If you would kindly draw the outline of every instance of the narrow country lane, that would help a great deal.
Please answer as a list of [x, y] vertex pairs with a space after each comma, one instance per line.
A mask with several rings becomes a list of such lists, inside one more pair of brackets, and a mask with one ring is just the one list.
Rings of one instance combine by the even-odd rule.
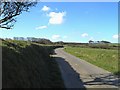
[[91, 88], [103, 88], [110, 90], [118, 90], [118, 78], [109, 72], [96, 66], [89, 63], [76, 57], [65, 52], [64, 52], [62, 48], [57, 48], [59, 49], [55, 49], [55, 52], [56, 54], [52, 56], [55, 57], [61, 71], [62, 77], [64, 81], [66, 88], [84, 88], [88, 90]]

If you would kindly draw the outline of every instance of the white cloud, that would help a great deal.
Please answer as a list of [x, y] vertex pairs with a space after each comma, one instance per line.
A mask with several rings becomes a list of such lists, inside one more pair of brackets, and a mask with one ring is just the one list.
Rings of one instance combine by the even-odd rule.
[[40, 10], [45, 11], [49, 11], [50, 9], [50, 7], [46, 6], [42, 6], [44, 7]]
[[46, 26], [38, 26], [40, 27], [36, 27], [36, 30], [40, 29], [44, 29], [48, 27]]
[[85, 37], [89, 36], [88, 35], [87, 33], [84, 33], [80, 36]]
[[53, 34], [52, 39], [59, 39], [60, 37], [60, 35], [54, 35]]
[[50, 12], [48, 16], [50, 17], [49, 22], [51, 24], [62, 24], [64, 20], [63, 18], [66, 14], [66, 12], [57, 12], [59, 13], [54, 12]]
[[118, 39], [119, 36], [116, 34], [117, 35], [113, 35], [114, 40], [115, 39]]

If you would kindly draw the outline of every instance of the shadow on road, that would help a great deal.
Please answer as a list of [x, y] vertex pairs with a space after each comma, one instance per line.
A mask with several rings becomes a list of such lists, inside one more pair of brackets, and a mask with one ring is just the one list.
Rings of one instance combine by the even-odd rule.
[[110, 75], [106, 74], [101, 74], [101, 76], [99, 75], [91, 75], [91, 78], [93, 78], [89, 80], [88, 78], [90, 78], [89, 76], [87, 77], [85, 76], [88, 81], [84, 82], [81, 80], [83, 79], [80, 75], [80, 74], [75, 71], [67, 61], [64, 60], [66, 59], [59, 57], [54, 57], [57, 62], [59, 65], [59, 67], [61, 71], [62, 77], [64, 81], [65, 86], [70, 89], [71, 88], [75, 88], [81, 90], [102, 90], [100, 89], [105, 90], [118, 90], [118, 88], [101, 88], [100, 86], [96, 88], [87, 88], [86, 85], [91, 85], [89, 86], [94, 85], [92, 86], [97, 85], [109, 85], [118, 86], [118, 83], [120, 83], [120, 81], [116, 76], [116, 78], [115, 80], [114, 75], [108, 74]]
[[86, 85], [106, 85], [119, 86], [120, 84], [120, 78], [119, 78], [116, 76], [110, 73], [106, 73], [108, 74], [94, 74], [89, 76], [94, 80], [90, 80], [83, 83]]
[[86, 88], [84, 86], [84, 84], [80, 78], [79, 72], [78, 74], [74, 69], [73, 69], [69, 63], [64, 60], [64, 58], [58, 57], [54, 57], [57, 62], [59, 65], [59, 67], [61, 71], [62, 77], [64, 81], [64, 85], [65, 83], [66, 88], [79, 88], [79, 90], [80, 90], [80, 87], [82, 90], [86, 90]]
[[[61, 50], [62, 49], [57, 49], [54, 54], [53, 56], [56, 60], [59, 65], [59, 67], [61, 71], [62, 77], [64, 81], [66, 88], [78, 88], [80, 90], [84, 90], [82, 89], [87, 90], [118, 90], [118, 86], [120, 85], [120, 78], [119, 78], [116, 76], [110, 73], [106, 72], [104, 73], [103, 71], [102, 73], [98, 71], [98, 72], [89, 73], [90, 71], [87, 73], [86, 74], [81, 72], [82, 73], [75, 71], [77, 70], [73, 68], [74, 64], [79, 62], [75, 62], [75, 63], [71, 60], [75, 59], [69, 56], [71, 55], [68, 55]], [[70, 63], [71, 62], [73, 63]]]

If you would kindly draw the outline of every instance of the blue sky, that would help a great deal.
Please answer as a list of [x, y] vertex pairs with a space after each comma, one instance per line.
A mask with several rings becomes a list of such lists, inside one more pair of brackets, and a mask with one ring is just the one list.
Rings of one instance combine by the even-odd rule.
[[89, 40], [93, 40], [97, 41], [97, 40], [101, 41], [102, 40], [106, 40], [114, 43], [118, 42], [118, 3], [116, 2], [71, 2], [73, 3], [67, 2], [40, 2], [35, 6], [37, 7], [32, 7], [30, 10], [30, 12], [24, 12], [19, 16], [17, 17], [17, 21], [15, 24], [14, 28], [11, 30], [0, 29], [0, 37], [4, 38], [21, 37], [29, 37], [46, 38], [51, 40], [52, 41], [56, 41], [75, 42], [88, 42]]

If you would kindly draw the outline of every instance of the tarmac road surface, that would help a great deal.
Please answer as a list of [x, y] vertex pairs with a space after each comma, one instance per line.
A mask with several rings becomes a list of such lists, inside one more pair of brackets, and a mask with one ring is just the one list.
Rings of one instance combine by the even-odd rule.
[[53, 56], [57, 62], [59, 66], [62, 76], [62, 77], [64, 81], [64, 85], [65, 83], [66, 88], [83, 88], [87, 90], [92, 90], [96, 89], [103, 90], [103, 89], [108, 90], [106, 89], [111, 90], [118, 90], [118, 86], [120, 85], [120, 78], [119, 78], [116, 76], [115, 76], [111, 73], [103, 69], [96, 66], [85, 61], [78, 58], [63, 51], [63, 48], [57, 48], [59, 49], [55, 49], [55, 53], [57, 54], [53, 55]]

